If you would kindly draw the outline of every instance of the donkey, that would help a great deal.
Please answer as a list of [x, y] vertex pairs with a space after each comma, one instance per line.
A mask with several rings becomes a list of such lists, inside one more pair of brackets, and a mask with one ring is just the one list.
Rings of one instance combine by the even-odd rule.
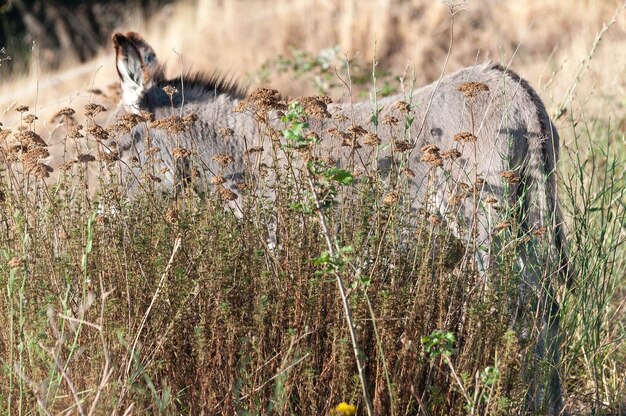
[[[450, 225], [461, 235], [460, 226], [473, 228], [477, 245], [490, 248], [498, 244], [490, 205], [495, 202], [517, 208], [521, 230], [528, 236], [543, 234], [542, 240], [531, 238], [521, 251], [519, 261], [523, 277], [520, 287], [520, 308], [533, 304], [540, 322], [528, 336], [537, 337], [536, 358], [553, 364], [550, 380], [530, 380], [529, 408], [557, 414], [563, 409], [559, 371], [558, 305], [555, 296], [555, 280], [547, 271], [546, 265], [559, 263], [563, 275], [567, 266], [564, 244], [564, 232], [557, 199], [555, 172], [559, 154], [559, 137], [540, 98], [527, 82], [508, 69], [496, 64], [485, 63], [463, 69], [411, 93], [409, 103], [401, 95], [378, 100], [378, 107], [383, 109], [379, 115], [371, 102], [360, 102], [349, 105], [328, 105], [327, 110], [337, 115], [329, 119], [324, 114], [326, 109], [311, 117], [311, 129], [318, 133], [330, 129], [337, 134], [321, 143], [322, 150], [345, 165], [348, 158], [355, 164], [371, 157], [372, 147], [361, 147], [362, 134], [356, 126], [370, 126], [372, 113], [391, 124], [398, 122], [393, 111], [408, 110], [416, 122], [406, 124], [405, 140], [398, 139], [392, 129], [380, 128], [376, 135], [366, 136], [377, 150], [379, 168], [383, 168], [402, 156], [410, 173], [410, 196], [415, 205], [429, 197], [442, 215], [455, 210], [457, 221]], [[180, 149], [189, 149], [200, 162], [202, 172], [196, 172], [197, 179], [206, 183], [209, 177], [223, 171], [218, 155], [230, 155], [230, 174], [218, 186], [236, 193], [235, 183], [243, 177], [246, 164], [244, 154], [253, 149], [260, 150], [259, 161], [269, 161], [272, 145], [258, 130], [256, 123], [249, 114], [232, 111], [244, 102], [245, 93], [238, 85], [218, 77], [193, 74], [167, 79], [152, 47], [135, 32], [113, 34], [113, 42], [116, 53], [116, 64], [123, 94], [118, 114], [138, 114], [149, 111], [157, 122], [174, 116], [197, 115], [197, 120], [191, 118], [185, 131], [173, 137], [162, 130], [147, 129], [145, 123], [138, 124], [119, 138], [118, 148], [129, 186], [134, 189], [142, 185], [137, 171], [149, 158], [150, 148], [157, 148], [165, 168], [159, 177], [162, 187], [172, 189], [191, 179], [193, 169], [181, 163]], [[477, 249], [475, 256], [478, 267], [486, 276], [494, 266], [489, 250]], [[455, 199], [469, 187], [477, 197]], [[232, 137], [224, 137], [223, 131], [229, 131]], [[131, 169], [133, 162], [139, 168]]]

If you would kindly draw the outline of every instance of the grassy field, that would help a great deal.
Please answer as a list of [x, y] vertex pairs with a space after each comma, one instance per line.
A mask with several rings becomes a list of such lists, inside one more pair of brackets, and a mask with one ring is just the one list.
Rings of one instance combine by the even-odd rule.
[[[504, 225], [499, 274], [488, 285], [436, 216], [412, 213], [402, 201], [402, 171], [394, 178], [373, 175], [324, 185], [333, 202], [322, 212], [304, 209], [308, 179], [277, 167], [276, 201], [254, 197], [269, 185], [246, 180], [241, 204], [243, 220], [224, 207], [231, 195], [217, 190], [166, 197], [155, 197], [156, 178], [146, 177], [145, 191], [129, 199], [115, 184], [116, 166], [103, 153], [98, 137], [109, 113], [87, 103], [99, 103], [112, 110], [119, 97], [111, 47], [94, 61], [61, 69], [56, 73], [39, 73], [35, 61], [29, 74], [5, 76], [0, 84], [0, 325], [0, 412], [11, 414], [351, 414], [350, 404], [365, 415], [365, 402], [337, 279], [345, 284], [361, 358], [366, 358], [367, 387], [376, 414], [519, 414], [529, 388], [523, 374], [532, 362], [533, 343], [512, 324], [518, 280], [515, 258], [524, 239]], [[626, 414], [626, 248], [625, 141], [626, 125], [626, 13], [620, 1], [583, 1], [469, 2], [463, 7], [424, 1], [201, 1], [176, 3], [151, 20], [124, 23], [147, 38], [174, 74], [190, 67], [223, 72], [253, 86], [274, 85], [286, 96], [328, 94], [336, 101], [407, 91], [458, 68], [488, 59], [508, 64], [537, 88], [562, 137], [558, 187], [567, 228], [572, 282], [557, 289], [561, 312], [561, 365], [566, 411], [571, 414]], [[36, 142], [41, 138], [46, 146], [15, 147], [18, 140]], [[352, 82], [348, 91], [338, 77], [348, 74]], [[533, 370], [539, 378], [549, 372], [540, 365]], [[274, 236], [263, 224], [278, 223]]]

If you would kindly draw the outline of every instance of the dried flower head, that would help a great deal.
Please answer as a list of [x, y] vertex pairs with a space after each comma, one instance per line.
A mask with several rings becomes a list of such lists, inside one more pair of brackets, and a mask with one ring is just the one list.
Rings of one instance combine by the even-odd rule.
[[502, 172], [500, 176], [508, 183], [511, 184], [515, 184], [520, 183], [521, 179], [520, 175], [513, 171], [510, 170]]
[[35, 163], [33, 164], [29, 164], [25, 166], [27, 173], [32, 174], [36, 177], [40, 179], [48, 178], [51, 172], [53, 172], [53, 168], [45, 164], [41, 163]]
[[395, 204], [399, 199], [399, 196], [397, 192], [395, 191], [391, 191], [393, 192], [389, 192], [384, 196], [383, 201], [383, 203], [389, 205]]
[[29, 107], [25, 105], [20, 105], [15, 108], [15, 111], [22, 113], [29, 111]]
[[477, 137], [473, 134], [469, 132], [463, 132], [457, 134], [453, 136], [453, 140], [456, 141], [464, 143], [468, 143], [475, 142], [477, 141]]
[[305, 112], [309, 117], [324, 118], [331, 118], [331, 114], [327, 111], [327, 103], [324, 97], [315, 96], [313, 97], [301, 97], [291, 101], [292, 102], [299, 102], [303, 108]]
[[188, 158], [192, 153], [189, 149], [183, 148], [174, 148], [172, 152], [172, 156], [176, 159], [181, 159]]
[[259, 153], [263, 151], [264, 149], [263, 147], [259, 146], [254, 146], [256, 147], [251, 147], [246, 150], [245, 153], [246, 155], [250, 155], [255, 153]]
[[381, 144], [382, 142], [380, 138], [376, 134], [372, 133], [367, 133], [364, 138], [363, 143], [369, 146], [373, 147]]
[[218, 192], [223, 199], [227, 201], [232, 201], [237, 199], [238, 195], [234, 192], [222, 186], [218, 189]]
[[489, 91], [489, 87], [486, 84], [478, 82], [467, 82], [461, 84], [457, 86], [457, 90], [461, 92], [467, 99], [472, 99], [476, 96], [481, 92]]
[[337, 113], [332, 116], [332, 118], [335, 120], [341, 123], [342, 122], [344, 122], [348, 120], [348, 117], [343, 114], [339, 113]]
[[441, 154], [442, 158], [445, 159], [455, 160], [462, 156], [461, 152], [456, 149], [451, 149], [442, 153]]
[[99, 125], [98, 124], [94, 124], [87, 129], [88, 133], [92, 136], [98, 141], [105, 141], [109, 138], [109, 134], [107, 130], [106, 130]]
[[345, 146], [350, 147], [353, 149], [358, 149], [362, 147], [360, 143], [358, 141], [355, 135], [347, 132], [338, 132], [338, 133], [342, 140], [342, 146]]
[[226, 166], [234, 162], [234, 160], [232, 156], [224, 154], [217, 154], [212, 157], [213, 160], [217, 162], [222, 166]]
[[407, 140], [396, 140], [394, 143], [394, 151], [399, 152], [405, 152], [411, 150], [413, 147], [412, 143]]
[[494, 205], [498, 203], [498, 201], [497, 199], [493, 197], [490, 197], [485, 200], [486, 205], [487, 204], [490, 205]]
[[393, 106], [394, 109], [396, 109], [401, 112], [406, 113], [410, 112], [411, 108], [410, 104], [409, 104], [405, 101], [400, 100], [402, 101], [397, 101]]
[[457, 194], [450, 196], [448, 200], [448, 204], [451, 206], [458, 206], [462, 201], [468, 197], [469, 196], [465, 193], [457, 193]]
[[430, 144], [432, 145], [426, 145], [421, 148], [423, 155], [420, 162], [424, 162], [428, 164], [432, 167], [438, 167], [443, 166], [443, 160], [440, 154], [440, 150], [437, 146]]
[[43, 147], [36, 147], [29, 150], [23, 155], [23, 159], [24, 163], [29, 164], [36, 163], [39, 159], [43, 159], [49, 157], [50, 155], [47, 149]]
[[234, 131], [230, 128], [224, 127], [220, 128], [219, 127], [218, 133], [220, 136], [225, 137], [231, 137], [234, 135]]
[[107, 109], [103, 106], [99, 104], [91, 103], [85, 106], [85, 115], [88, 117], [92, 118], [98, 114], [107, 111]]
[[415, 175], [414, 171], [408, 168], [409, 167], [405, 167], [402, 169], [402, 173], [407, 177], [411, 178], [415, 178], [416, 175]]
[[158, 129], [166, 130], [169, 134], [177, 134], [186, 131], [187, 125], [181, 117], [177, 115], [162, 119], [156, 120], [150, 123], [150, 127]]
[[348, 128], [347, 131], [357, 137], [363, 136], [364, 135], [368, 133], [366, 129], [359, 125], [353, 125]]
[[74, 109], [69, 107], [64, 107], [66, 108], [63, 108], [57, 112], [57, 115], [62, 116], [72, 116], [75, 114], [75, 110]]
[[439, 153], [440, 151], [439, 147], [438, 147], [435, 145], [430, 144], [422, 146], [420, 150], [424, 153]]
[[505, 229], [511, 227], [511, 222], [509, 221], [502, 221], [496, 225], [496, 229], [500, 230]]
[[211, 184], [216, 185], [221, 185], [225, 183], [226, 181], [226, 179], [222, 176], [213, 176], [210, 180]]
[[86, 163], [95, 161], [96, 159], [93, 155], [89, 154], [79, 154], [77, 158], [77, 160], [81, 163]]
[[19, 133], [15, 134], [15, 137], [19, 140], [22, 145], [27, 146], [36, 146], [43, 147], [48, 146], [39, 135], [32, 131], [27, 130]]
[[26, 124], [30, 124], [35, 123], [33, 122], [39, 118], [33, 114], [28, 114], [23, 117], [23, 120]]
[[170, 98], [171, 99], [174, 94], [178, 93], [178, 92], [177, 88], [172, 85], [167, 85], [162, 88], [162, 89]]
[[182, 117], [183, 123], [188, 127], [190, 126], [194, 123], [199, 120], [199, 118], [196, 113], [191, 113]]
[[382, 120], [382, 124], [390, 126], [398, 124], [399, 122], [398, 118], [394, 117], [396, 116], [389, 115], [385, 115]]

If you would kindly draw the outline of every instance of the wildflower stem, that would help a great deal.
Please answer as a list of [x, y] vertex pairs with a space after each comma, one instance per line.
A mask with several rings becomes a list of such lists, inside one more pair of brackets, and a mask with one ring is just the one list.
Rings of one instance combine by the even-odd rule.
[[[368, 416], [375, 415], [369, 394], [364, 370], [364, 364], [359, 353], [358, 341], [356, 335], [349, 305], [341, 273], [335, 272], [335, 275], [342, 302], [351, 339], [353, 350], [355, 357], [364, 400]], [[320, 223], [325, 241], [330, 255], [334, 257], [337, 255], [338, 251], [331, 236], [315, 187], [311, 178], [311, 172], [307, 169], [307, 179], [313, 198], [315, 204], [315, 208], [319, 215]]]

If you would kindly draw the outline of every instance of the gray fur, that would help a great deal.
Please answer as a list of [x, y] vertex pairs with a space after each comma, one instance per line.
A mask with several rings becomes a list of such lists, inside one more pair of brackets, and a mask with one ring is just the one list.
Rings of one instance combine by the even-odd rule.
[[[476, 254], [477, 263], [486, 276], [493, 266], [489, 252], [497, 247], [496, 214], [483, 202], [490, 197], [496, 198], [502, 206], [521, 206], [521, 228], [528, 235], [542, 227], [547, 227], [548, 232], [543, 239], [545, 246], [533, 239], [521, 253], [520, 266], [524, 275], [520, 288], [520, 310], [534, 305], [541, 320], [536, 328], [526, 328], [526, 336], [537, 341], [537, 361], [546, 360], [555, 366], [551, 381], [530, 380], [529, 406], [533, 409], [542, 408], [556, 414], [562, 409], [561, 388], [557, 367], [559, 361], [558, 306], [554, 297], [555, 277], [547, 275], [548, 263], [562, 262], [565, 267], [562, 224], [557, 201], [555, 169], [558, 159], [559, 137], [539, 97], [529, 84], [514, 73], [498, 65], [487, 63], [462, 69], [432, 84], [411, 92], [411, 104], [415, 120], [406, 136], [415, 146], [409, 153], [407, 165], [416, 175], [410, 179], [410, 193], [416, 209], [427, 197], [425, 191], [430, 172], [434, 172], [435, 203], [440, 213], [456, 212], [457, 221], [450, 227], [467, 229], [475, 218], [479, 246], [486, 247]], [[173, 147], [191, 149], [201, 168], [200, 182], [220, 172], [220, 166], [211, 158], [218, 154], [230, 154], [235, 160], [227, 172], [227, 186], [234, 190], [233, 184], [242, 178], [245, 162], [244, 151], [256, 145], [265, 149], [256, 163], [269, 163], [271, 144], [258, 133], [258, 127], [250, 115], [231, 111], [244, 95], [235, 85], [223, 82], [219, 78], [185, 77], [167, 81], [159, 70], [148, 71], [153, 78], [146, 83], [140, 103], [125, 103], [126, 108], [150, 111], [158, 119], [180, 114], [196, 114], [199, 118], [187, 132], [171, 137], [163, 131], [151, 129], [147, 131], [142, 123], [130, 134], [122, 137], [119, 144], [122, 161], [129, 167], [134, 156], [142, 166], [147, 160], [145, 149], [148, 134], [153, 147], [161, 149], [159, 156], [169, 171], [161, 176], [163, 189], [172, 189], [180, 185], [185, 176], [172, 156]], [[354, 150], [341, 144], [341, 140], [330, 138], [324, 132], [329, 126], [344, 131], [353, 124], [371, 129], [370, 117], [374, 111], [373, 103], [366, 102], [328, 106], [332, 114], [342, 113], [349, 118], [342, 123], [332, 119], [311, 119], [311, 127], [324, 138], [320, 145], [321, 152], [338, 159], [340, 164], [353, 159], [355, 169], [366, 169], [372, 158], [372, 148], [367, 146]], [[421, 148], [427, 144], [437, 145], [442, 152], [454, 148], [463, 154], [451, 167], [447, 160], [442, 168], [432, 169], [420, 160], [423, 155]], [[476, 214], [472, 197], [466, 199], [457, 207], [448, 206], [450, 197], [461, 191], [459, 183], [473, 184], [476, 170], [484, 180]], [[478, 93], [469, 106], [468, 99], [456, 89], [461, 83], [478, 82], [487, 85], [490, 91]], [[402, 119], [392, 105], [400, 100], [409, 101], [404, 95], [380, 99], [377, 105], [383, 109], [379, 119], [390, 113]], [[384, 144], [402, 136], [402, 129], [380, 125], [378, 133]], [[453, 141], [454, 134], [473, 131], [478, 138], [476, 146]], [[390, 157], [401, 158], [401, 154], [391, 152], [388, 147], [380, 147], [379, 166], [390, 165]], [[500, 174], [509, 170], [517, 172], [521, 179], [519, 184], [506, 185]], [[124, 39], [117, 40], [118, 62], [126, 57]], [[124, 172], [132, 187], [137, 187], [136, 172], [128, 169]], [[171, 99], [161, 89], [169, 83], [179, 90]], [[219, 128], [231, 128], [235, 133], [233, 137], [220, 137]]]

